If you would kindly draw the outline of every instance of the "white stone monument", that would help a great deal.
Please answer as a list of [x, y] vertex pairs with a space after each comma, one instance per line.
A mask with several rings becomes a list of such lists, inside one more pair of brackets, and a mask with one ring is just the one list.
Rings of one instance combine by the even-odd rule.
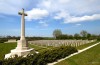
[[25, 21], [24, 16], [28, 16], [27, 15], [24, 11], [24, 10], [23, 8], [21, 12], [19, 12], [19, 15], [21, 15], [21, 36], [20, 40], [17, 41], [17, 45], [16, 49], [11, 50], [11, 53], [5, 55], [5, 58], [10, 58], [15, 56], [16, 55], [20, 56], [24, 56], [24, 57], [28, 55], [29, 53], [34, 51], [35, 52], [32, 47], [31, 50], [28, 46], [28, 44], [25, 38]]

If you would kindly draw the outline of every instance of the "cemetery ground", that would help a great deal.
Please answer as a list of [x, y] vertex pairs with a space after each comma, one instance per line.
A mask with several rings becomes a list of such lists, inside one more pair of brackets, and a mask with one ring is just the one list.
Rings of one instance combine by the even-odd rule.
[[[11, 49], [15, 49], [15, 48], [17, 45], [17, 43], [0, 43], [0, 59], [4, 59], [5, 54], [9, 53]], [[34, 50], [40, 52], [41, 52], [51, 48], [53, 48], [48, 46], [49, 47], [43, 47], [30, 44], [29, 43], [29, 47], [36, 49]]]
[[94, 46], [94, 47], [87, 50], [81, 53], [71, 57], [56, 64], [54, 65], [100, 65], [100, 44], [96, 46]]
[[[9, 53], [11, 49], [15, 49], [15, 48], [17, 45], [17, 43], [0, 43], [0, 59], [4, 59], [5, 54]], [[30, 44], [29, 43], [29, 47], [36, 49], [34, 50], [40, 52], [41, 52], [46, 50], [51, 48], [53, 48], [49, 46], [47, 47], [38, 46]]]
[[[4, 55], [10, 52], [10, 50], [15, 48], [17, 44], [18, 43], [0, 43], [0, 59], [4, 59]], [[52, 49], [54, 47], [50, 46], [40, 46], [32, 44], [29, 44], [29, 47], [36, 49], [34, 50], [40, 52], [40, 53], [48, 49]], [[94, 44], [100, 41], [96, 41], [88, 44], [81, 45], [77, 47], [75, 47], [79, 50]]]

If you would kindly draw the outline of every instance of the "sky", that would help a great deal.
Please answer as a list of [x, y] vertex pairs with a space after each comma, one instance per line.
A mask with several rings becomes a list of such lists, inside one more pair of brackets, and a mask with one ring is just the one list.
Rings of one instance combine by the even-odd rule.
[[22, 10], [22, 8], [24, 8], [26, 13], [29, 15], [25, 17], [25, 32], [26, 36], [39, 36], [48, 37], [52, 37], [52, 34], [55, 29], [59, 29], [61, 30], [63, 34], [72, 34], [72, 35], [76, 33], [80, 33], [80, 31], [85, 30], [90, 33], [93, 34], [100, 34], [100, 0], [0, 0], [0, 36], [8, 36], [6, 35], [15, 36], [20, 36], [21, 18], [20, 14], [19, 16], [18, 13], [18, 12]]

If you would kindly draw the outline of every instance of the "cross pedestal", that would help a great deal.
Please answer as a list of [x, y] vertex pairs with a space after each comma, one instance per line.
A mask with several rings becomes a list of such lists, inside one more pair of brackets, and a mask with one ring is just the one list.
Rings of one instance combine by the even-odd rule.
[[22, 12], [19, 12], [19, 15], [21, 15], [21, 36], [20, 40], [17, 41], [17, 45], [16, 49], [11, 50], [11, 53], [5, 55], [5, 59], [6, 58], [14, 57], [15, 55], [22, 56], [26, 56], [31, 52], [35, 52], [33, 48], [30, 49], [28, 46], [28, 44], [25, 38], [25, 21], [24, 16], [28, 16], [26, 15], [28, 14], [24, 13], [24, 9], [22, 9]]

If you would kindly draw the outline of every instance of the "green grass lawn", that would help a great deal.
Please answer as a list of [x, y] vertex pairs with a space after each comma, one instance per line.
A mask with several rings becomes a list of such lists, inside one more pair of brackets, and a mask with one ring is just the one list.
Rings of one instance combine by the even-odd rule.
[[[0, 59], [3, 59], [5, 55], [5, 54], [10, 53], [10, 50], [15, 48], [17, 45], [16, 43], [0, 43]], [[46, 47], [37, 46], [32, 44], [29, 44], [29, 47], [34, 48], [36, 51], [41, 52], [42, 52], [48, 49], [52, 49], [53, 47], [50, 46]], [[92, 43], [91, 43], [79, 46], [79, 47], [76, 48], [81, 49], [96, 43], [96, 42]]]
[[100, 44], [96, 46], [81, 53], [70, 58], [60, 62], [54, 65], [100, 65]]
[[[16, 43], [0, 43], [0, 59], [4, 59], [5, 54], [10, 53], [11, 48], [12, 49], [15, 49], [17, 45]], [[36, 51], [41, 52], [51, 48], [52, 47], [48, 47], [46, 48], [47, 47], [42, 47], [34, 45], [29, 44], [29, 47], [34, 48]]]
[[98, 42], [100, 42], [100, 41], [97, 41], [90, 43], [78, 46], [79, 47], [75, 47], [79, 50], [80, 50], [89, 46], [94, 44]]
[[15, 48], [16, 47], [16, 43], [0, 43], [0, 59], [3, 59], [5, 55], [5, 54], [10, 53], [10, 50]]
[[42, 52], [48, 49], [49, 49], [53, 48], [48, 46], [48, 47], [39, 46], [31, 44], [29, 44], [29, 48], [30, 47], [35, 49], [35, 51]]

